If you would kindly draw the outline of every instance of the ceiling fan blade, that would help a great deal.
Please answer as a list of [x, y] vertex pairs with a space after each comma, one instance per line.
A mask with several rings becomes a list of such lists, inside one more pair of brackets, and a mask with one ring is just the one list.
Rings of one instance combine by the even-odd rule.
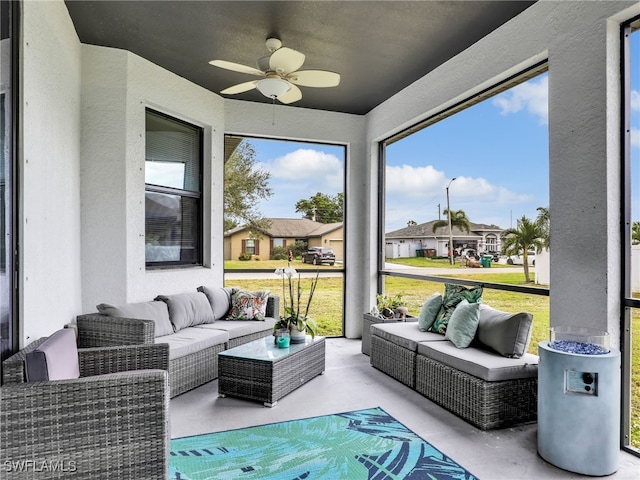
[[300, 89], [296, 86], [292, 84], [290, 89], [285, 93], [276, 98], [283, 104], [288, 104], [293, 103], [302, 99], [302, 93]]
[[227, 94], [231, 95], [245, 92], [255, 88], [259, 80], [247, 82], [242, 83], [229, 87], [225, 89], [220, 92], [222, 94]]
[[264, 72], [256, 68], [236, 63], [223, 60], [211, 60], [209, 63], [214, 66], [225, 69], [237, 72], [249, 74], [259, 76], [264, 76]]
[[321, 88], [338, 86], [340, 82], [340, 75], [336, 73], [322, 70], [307, 70], [305, 71], [295, 71], [286, 76], [286, 80], [297, 85], [308, 87], [316, 87]]
[[305, 55], [295, 50], [286, 47], [282, 47], [274, 52], [269, 59], [269, 65], [270, 69], [280, 74], [284, 74], [285, 75], [291, 72], [295, 71], [301, 67], [305, 59]]

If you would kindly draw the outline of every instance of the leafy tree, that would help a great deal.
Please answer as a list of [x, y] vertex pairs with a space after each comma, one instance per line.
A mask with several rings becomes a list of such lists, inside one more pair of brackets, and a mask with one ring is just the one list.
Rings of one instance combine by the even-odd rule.
[[224, 227], [226, 231], [239, 225], [246, 225], [253, 236], [258, 238], [270, 227], [270, 223], [257, 208], [258, 201], [267, 199], [272, 196], [272, 191], [268, 185], [270, 174], [256, 166], [256, 153], [252, 144], [243, 140], [227, 161], [225, 166], [224, 187]]
[[414, 220], [410, 220], [407, 222], [407, 226], [416, 226], [417, 224], [418, 223]]
[[334, 196], [319, 192], [308, 199], [302, 199], [295, 203], [295, 212], [303, 214], [303, 218], [311, 219], [321, 223], [334, 223], [343, 221], [344, 201], [344, 193], [339, 193]]
[[[451, 210], [451, 224], [452, 228], [456, 227], [469, 233], [470, 231], [470, 222], [466, 214], [463, 210]], [[433, 232], [435, 233], [438, 228], [445, 227], [448, 229], [448, 220], [436, 220], [433, 225]], [[443, 212], [445, 216], [449, 217], [449, 210], [445, 208], [444, 212]]]
[[640, 244], [640, 221], [636, 221], [632, 223], [632, 244], [635, 245]]
[[530, 279], [528, 259], [528, 250], [534, 250], [539, 254], [544, 246], [544, 232], [538, 221], [532, 221], [524, 215], [517, 223], [517, 227], [508, 229], [502, 232], [502, 253], [505, 255], [518, 255], [522, 254], [525, 278], [525, 282], [530, 283]]
[[544, 248], [549, 248], [550, 244], [550, 212], [548, 207], [538, 207], [537, 210], [539, 212], [536, 221], [539, 225], [543, 234], [542, 239], [544, 244]]

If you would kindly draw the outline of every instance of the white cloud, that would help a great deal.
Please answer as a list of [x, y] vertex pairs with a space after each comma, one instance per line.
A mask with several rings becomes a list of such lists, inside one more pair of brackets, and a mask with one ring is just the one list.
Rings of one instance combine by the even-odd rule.
[[[438, 203], [442, 217], [446, 206], [446, 187], [451, 179], [442, 172], [437, 170], [433, 166], [417, 167], [404, 165], [386, 168], [386, 224], [389, 231], [404, 227], [409, 219], [421, 223], [438, 218]], [[516, 205], [523, 205], [533, 200], [533, 195], [514, 192], [504, 187], [491, 184], [487, 179], [461, 176], [450, 184], [450, 205], [453, 210], [464, 210], [473, 222], [505, 224], [505, 219], [501, 222], [493, 221], [498, 213], [506, 211]]]
[[433, 166], [417, 167], [406, 165], [400, 166], [390, 166], [386, 168], [386, 191], [387, 195], [396, 196], [396, 195], [408, 198], [432, 198], [442, 194], [441, 186], [446, 180], [444, 173], [436, 170]]
[[636, 90], [632, 90], [631, 93], [631, 109], [634, 111], [640, 111], [640, 92]]
[[492, 102], [494, 106], [499, 107], [501, 115], [506, 115], [518, 112], [524, 109], [533, 115], [538, 117], [540, 124], [548, 124], [548, 76], [536, 80], [531, 80], [521, 84], [495, 97]]
[[631, 146], [640, 148], [640, 129], [635, 128], [631, 128], [630, 138]]
[[312, 149], [298, 149], [274, 160], [272, 164], [262, 166], [271, 173], [271, 177], [275, 180], [290, 181], [300, 184], [312, 180], [314, 185], [322, 185], [337, 191], [342, 191], [343, 177], [343, 167], [342, 163], [335, 155]]

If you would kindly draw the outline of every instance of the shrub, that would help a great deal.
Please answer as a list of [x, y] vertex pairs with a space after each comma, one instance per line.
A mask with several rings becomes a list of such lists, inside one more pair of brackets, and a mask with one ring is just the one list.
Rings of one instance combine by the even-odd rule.
[[247, 253], [242, 253], [241, 255], [240, 253], [239, 260], [242, 261], [247, 261], [251, 260], [252, 256], [251, 254]]
[[288, 248], [279, 246], [275, 246], [272, 248], [271, 255], [271, 259], [274, 260], [287, 260], [288, 258]]

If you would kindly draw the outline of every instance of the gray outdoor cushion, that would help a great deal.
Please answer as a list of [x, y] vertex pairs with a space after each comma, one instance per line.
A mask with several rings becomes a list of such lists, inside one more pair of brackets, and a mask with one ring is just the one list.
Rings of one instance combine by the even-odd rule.
[[451, 343], [452, 342], [428, 342], [420, 343], [418, 347], [418, 355], [422, 355], [461, 371], [490, 382], [536, 377], [538, 370], [538, 356], [526, 353], [520, 358], [506, 358], [491, 351], [474, 348], [460, 349]]
[[226, 317], [231, 307], [231, 296], [233, 292], [233, 289], [228, 287], [213, 287], [201, 286], [196, 289], [205, 294], [210, 304], [214, 316], [214, 320], [218, 320]]
[[26, 375], [28, 382], [33, 382], [79, 378], [80, 374], [75, 332], [70, 328], [57, 331], [50, 336], [33, 351], [26, 353], [25, 360]]
[[522, 356], [527, 350], [531, 338], [533, 315], [523, 312], [514, 314], [497, 310], [482, 303], [480, 309], [480, 317], [477, 332], [476, 339], [485, 346], [494, 350], [504, 356], [518, 358]]
[[183, 357], [191, 354], [199, 352], [206, 348], [226, 343], [229, 337], [225, 331], [192, 327], [187, 327], [173, 334], [162, 337], [155, 338], [155, 343], [165, 343], [169, 344], [169, 356], [170, 360]]
[[423, 332], [419, 330], [417, 322], [399, 322], [395, 323], [384, 323], [371, 325], [370, 333], [387, 340], [397, 345], [412, 351], [416, 351], [419, 342], [445, 341], [444, 335], [439, 334], [432, 332]]
[[433, 324], [442, 305], [442, 296], [438, 291], [426, 299], [422, 307], [418, 317], [418, 326], [421, 331], [426, 332]]
[[467, 348], [472, 342], [475, 336], [477, 330], [479, 319], [479, 308], [481, 304], [475, 303], [470, 303], [465, 299], [460, 302], [456, 307], [449, 321], [445, 335], [445, 338], [450, 341], [458, 348]]
[[153, 320], [155, 323], [154, 337], [169, 335], [175, 331], [169, 317], [169, 312], [166, 304], [161, 301], [151, 301], [149, 302], [131, 303], [115, 306], [107, 304], [99, 304], [96, 308], [102, 314], [114, 317]]
[[217, 320], [214, 324], [200, 325], [196, 326], [196, 328], [210, 329], [219, 330], [227, 332], [230, 339], [238, 338], [239, 337], [265, 331], [270, 332], [272, 331], [276, 320], [271, 317], [265, 317], [264, 322], [257, 322], [253, 320], [225, 320], [227, 319]]
[[176, 332], [188, 327], [201, 324], [212, 323], [214, 320], [214, 315], [210, 304], [205, 294], [201, 292], [190, 292], [181, 294], [167, 295], [158, 295], [155, 300], [160, 300], [166, 303], [168, 308], [170, 320], [174, 327]]

